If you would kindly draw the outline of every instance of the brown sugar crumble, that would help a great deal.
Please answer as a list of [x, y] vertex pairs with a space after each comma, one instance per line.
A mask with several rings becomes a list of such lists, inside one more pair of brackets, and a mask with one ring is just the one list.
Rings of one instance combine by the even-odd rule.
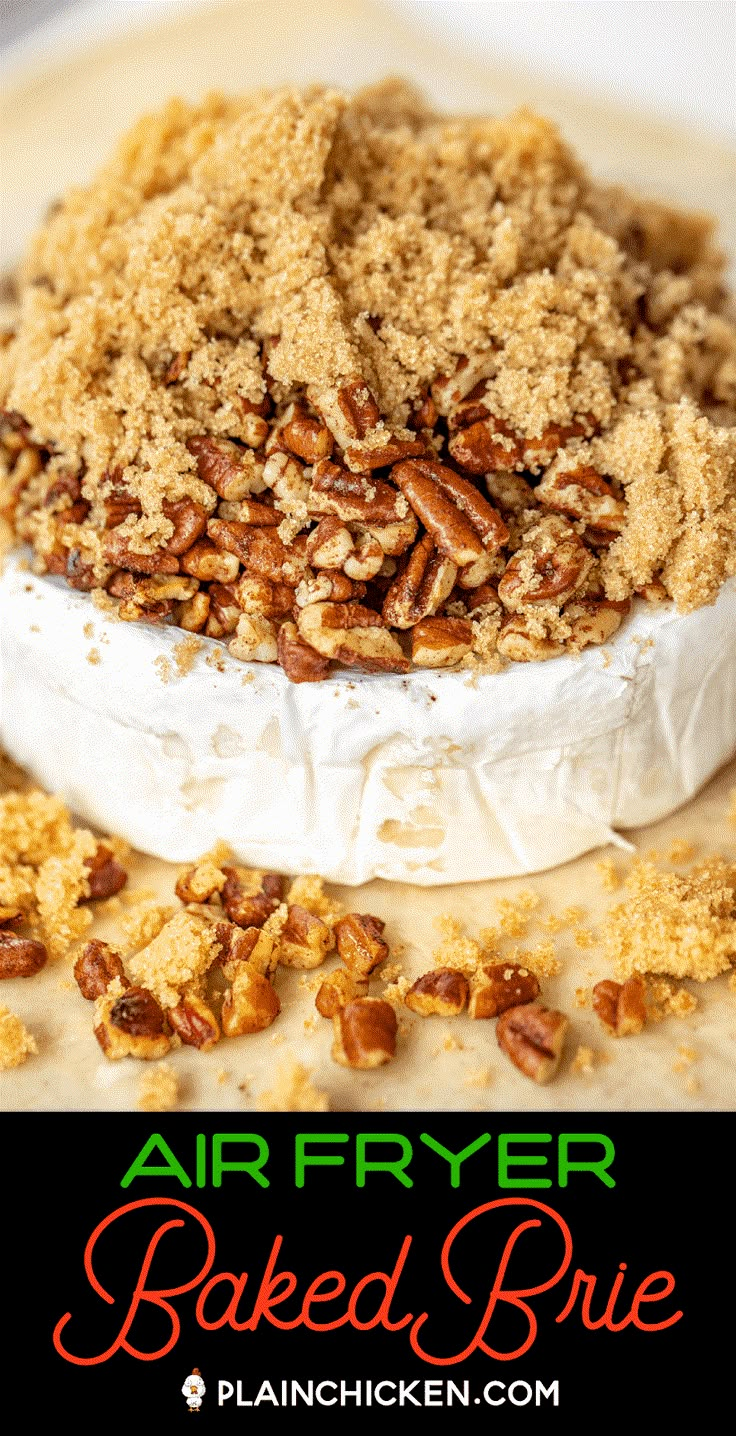
[[19, 1017], [3, 1005], [0, 1005], [0, 1070], [8, 1070], [24, 1063], [30, 1055], [35, 1055], [38, 1050], [35, 1039], [25, 1026]]
[[171, 104], [136, 124], [90, 186], [69, 192], [36, 234], [21, 269], [15, 327], [0, 357], [3, 476], [0, 480], [0, 543], [10, 532], [34, 547], [37, 570], [59, 576], [123, 620], [165, 624], [225, 642], [236, 660], [279, 664], [294, 682], [320, 681], [337, 665], [395, 674], [422, 667], [497, 670], [500, 660], [546, 659], [608, 641], [626, 617], [633, 597], [674, 600], [683, 612], [711, 602], [736, 566], [736, 430], [729, 423], [736, 396], [736, 332], [708, 217], [678, 212], [593, 181], [550, 123], [525, 109], [505, 119], [441, 118], [398, 81], [350, 96], [320, 87]]
[[611, 908], [604, 927], [604, 947], [619, 979], [626, 979], [636, 972], [705, 981], [729, 970], [736, 957], [736, 866], [720, 858], [712, 858], [693, 867], [686, 876], [659, 871], [653, 863], [642, 860], [635, 862], [626, 880], [627, 901]]

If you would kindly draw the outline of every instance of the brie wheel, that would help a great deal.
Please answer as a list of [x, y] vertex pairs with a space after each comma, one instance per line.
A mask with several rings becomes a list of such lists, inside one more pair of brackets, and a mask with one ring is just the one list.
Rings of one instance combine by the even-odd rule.
[[498, 675], [418, 670], [407, 677], [364, 675], [347, 670], [320, 683], [293, 685], [276, 665], [236, 662], [221, 644], [204, 638], [189, 670], [180, 674], [176, 662], [183, 631], [115, 621], [58, 579], [36, 577], [11, 558], [0, 581], [0, 739], [7, 753], [86, 821], [170, 862], [191, 862], [223, 838], [243, 864], [295, 874], [317, 872], [334, 882], [355, 885], [377, 877], [427, 886], [521, 875], [549, 868], [609, 842], [627, 846], [618, 830], [653, 823], [687, 801], [736, 750], [736, 585], [727, 583], [715, 605], [684, 616], [667, 606], [638, 605], [609, 645], [545, 663], [513, 664]]

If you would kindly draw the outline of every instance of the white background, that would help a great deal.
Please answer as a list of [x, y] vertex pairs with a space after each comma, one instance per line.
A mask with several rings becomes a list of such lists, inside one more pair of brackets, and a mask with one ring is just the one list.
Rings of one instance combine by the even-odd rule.
[[[479, 58], [523, 68], [525, 72], [568, 84], [599, 97], [620, 100], [638, 110], [709, 130], [712, 134], [736, 137], [736, 5], [733, 0], [385, 0], [386, 4], [422, 28], [444, 36]], [[15, 68], [33, 57], [82, 43], [203, 0], [4, 0], [5, 35], [13, 37], [3, 51], [3, 68]], [[271, 0], [274, 9], [297, 4], [299, 0]]]

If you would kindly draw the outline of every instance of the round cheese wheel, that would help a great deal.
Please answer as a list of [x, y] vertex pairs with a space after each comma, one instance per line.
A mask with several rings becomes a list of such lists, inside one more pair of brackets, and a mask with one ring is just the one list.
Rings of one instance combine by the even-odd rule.
[[191, 861], [223, 838], [243, 864], [295, 873], [318, 872], [333, 881], [356, 885], [375, 877], [429, 886], [526, 874], [554, 866], [609, 841], [625, 846], [619, 830], [651, 823], [683, 804], [736, 749], [736, 587], [728, 583], [713, 606], [682, 616], [670, 605], [639, 605], [608, 646], [544, 663], [513, 664], [497, 675], [420, 670], [406, 677], [365, 675], [346, 670], [321, 683], [293, 685], [277, 666], [239, 663], [219, 643], [202, 638], [198, 652], [182, 630], [119, 622], [58, 580], [33, 576], [22, 562], [10, 560], [0, 581], [0, 735], [6, 751], [88, 822], [168, 861]]

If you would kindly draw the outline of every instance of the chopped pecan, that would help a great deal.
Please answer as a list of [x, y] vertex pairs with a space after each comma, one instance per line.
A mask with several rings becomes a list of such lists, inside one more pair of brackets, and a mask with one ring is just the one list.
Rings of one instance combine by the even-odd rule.
[[205, 859], [193, 866], [181, 872], [175, 886], [175, 894], [183, 903], [205, 903], [221, 892], [225, 885], [226, 879], [225, 873], [211, 861]]
[[369, 581], [381, 571], [385, 561], [384, 551], [378, 539], [367, 531], [359, 531], [355, 533], [353, 549], [342, 565], [345, 573], [349, 578], [359, 582]]
[[328, 460], [322, 460], [314, 467], [309, 498], [309, 513], [315, 517], [334, 515], [346, 523], [357, 522], [369, 527], [373, 525], [387, 526], [399, 522], [407, 517], [408, 505], [396, 489], [384, 481], [353, 473]]
[[583, 585], [593, 566], [593, 557], [574, 530], [564, 520], [550, 517], [544, 519], [526, 534], [522, 547], [510, 560], [498, 585], [498, 595], [505, 607], [516, 611], [528, 605], [553, 600], [559, 604], [565, 603]]
[[617, 534], [623, 527], [626, 509], [623, 500], [617, 498], [611, 485], [592, 467], [584, 466], [571, 470], [554, 472], [555, 465], [544, 476], [535, 491], [536, 500], [545, 508], [585, 522], [597, 530]]
[[271, 1025], [280, 1012], [281, 1006], [278, 996], [269, 980], [246, 962], [240, 965], [235, 974], [232, 985], [226, 992], [222, 1008], [222, 1029], [228, 1037], [256, 1033]]
[[535, 489], [520, 475], [508, 470], [499, 470], [485, 475], [485, 482], [487, 491], [503, 513], [518, 514], [535, 506]]
[[175, 555], [159, 548], [150, 553], [141, 553], [132, 549], [128, 541], [128, 534], [114, 528], [105, 535], [102, 542], [103, 553], [107, 561], [119, 568], [135, 573], [149, 575], [172, 575], [179, 573], [179, 561]]
[[0, 932], [0, 979], [33, 976], [44, 966], [47, 960], [47, 951], [43, 943], [10, 932], [4, 927]]
[[439, 411], [432, 396], [428, 391], [422, 398], [413, 411], [409, 420], [409, 427], [415, 431], [434, 430], [439, 418]]
[[453, 589], [457, 575], [456, 564], [436, 547], [433, 536], [427, 533], [414, 547], [401, 566], [385, 597], [383, 608], [384, 621], [402, 630], [410, 628], [428, 615], [434, 615]]
[[334, 929], [338, 953], [341, 959], [350, 970], [362, 977], [368, 977], [388, 956], [389, 948], [382, 936], [385, 926], [383, 921], [369, 914], [350, 913], [339, 920]]
[[239, 867], [223, 867], [226, 880], [221, 894], [222, 904], [230, 920], [243, 928], [260, 928], [281, 903], [283, 890], [283, 878], [278, 874], [262, 872]]
[[209, 594], [202, 592], [198, 592], [189, 599], [183, 602], [178, 613], [178, 625], [186, 631], [195, 633], [202, 632], [206, 627], [210, 615], [211, 605]]
[[99, 586], [99, 580], [92, 565], [86, 562], [83, 557], [82, 552], [78, 547], [73, 547], [69, 551], [66, 563], [66, 578], [69, 585], [77, 591], [88, 592]]
[[173, 1030], [184, 1044], [206, 1051], [212, 1048], [220, 1039], [220, 1027], [214, 1014], [208, 1005], [197, 994], [190, 992], [184, 994], [176, 1006], [168, 1009], [167, 1016]]
[[100, 843], [95, 854], [86, 863], [90, 900], [106, 899], [120, 892], [128, 880], [128, 872], [116, 859], [112, 850]]
[[298, 607], [303, 608], [315, 603], [326, 602], [343, 603], [364, 597], [366, 592], [365, 584], [355, 582], [339, 570], [321, 569], [315, 575], [306, 578], [298, 585], [294, 597]]
[[610, 980], [601, 981], [594, 986], [592, 996], [593, 1008], [605, 1028], [617, 1037], [641, 1032], [646, 1022], [647, 1014], [645, 999], [645, 986], [641, 975], [635, 974], [623, 984]]
[[187, 441], [187, 448], [196, 458], [199, 477], [212, 488], [224, 500], [241, 500], [252, 494], [262, 492], [266, 486], [263, 477], [263, 461], [256, 458], [251, 449], [243, 449], [230, 440], [215, 438], [211, 436], [194, 436]]
[[14, 905], [12, 906], [0, 905], [0, 929], [4, 929], [18, 925], [23, 922], [24, 914], [22, 909]]
[[310, 969], [321, 965], [328, 953], [334, 949], [335, 939], [332, 929], [320, 918], [310, 912], [303, 906], [296, 904], [289, 906], [287, 920], [281, 932], [279, 943], [279, 961], [285, 966], [303, 969]]
[[311, 603], [298, 614], [298, 631], [303, 639], [326, 658], [334, 658], [337, 662], [363, 669], [367, 673], [407, 673], [409, 664], [392, 633], [383, 628], [383, 621], [379, 614], [356, 603]]
[[322, 519], [308, 536], [306, 548], [308, 561], [313, 568], [341, 569], [354, 548], [353, 537], [348, 528], [336, 517], [329, 516]]
[[228, 652], [235, 658], [241, 661], [272, 663], [276, 661], [278, 654], [276, 629], [273, 623], [265, 617], [257, 615], [242, 614], [239, 619], [234, 637], [228, 642]]
[[446, 967], [441, 967], [423, 974], [412, 986], [406, 994], [404, 1001], [411, 1010], [423, 1016], [437, 1015], [450, 1016], [459, 1014], [464, 1008], [468, 1000], [469, 986], [467, 979], [461, 971]]
[[295, 591], [290, 585], [272, 581], [259, 575], [246, 573], [240, 579], [235, 587], [238, 603], [244, 613], [279, 620], [291, 615], [295, 600]]
[[106, 530], [114, 529], [121, 525], [128, 516], [140, 517], [142, 510], [140, 500], [125, 490], [115, 489], [105, 503], [106, 520], [105, 524]]
[[95, 1035], [106, 1056], [113, 1061], [129, 1055], [147, 1060], [155, 1060], [165, 1055], [170, 1046], [170, 1039], [164, 1030], [164, 1013], [150, 991], [141, 987], [129, 987], [121, 994], [107, 993], [97, 999], [97, 1017], [94, 1028]]
[[513, 1007], [532, 1003], [540, 994], [540, 985], [534, 974], [517, 964], [501, 962], [483, 967], [480, 981], [474, 986], [470, 999], [469, 1012], [470, 1018], [479, 1019], [496, 1017]]
[[329, 670], [329, 659], [322, 656], [300, 637], [296, 625], [292, 623], [285, 623], [280, 626], [277, 639], [278, 661], [290, 680], [297, 683], [320, 681], [327, 677]]
[[167, 552], [178, 557], [186, 553], [204, 533], [207, 522], [207, 515], [203, 505], [186, 498], [175, 502], [165, 501], [162, 506], [164, 515], [174, 525], [174, 532], [166, 544]]
[[273, 528], [252, 527], [242, 522], [231, 522], [220, 520], [209, 520], [208, 533], [218, 548], [237, 554], [247, 569], [274, 582], [282, 582], [295, 588], [303, 576], [307, 565], [305, 546], [297, 540], [287, 548]]
[[299, 403], [292, 403], [287, 408], [271, 431], [266, 448], [268, 453], [280, 448], [285, 448], [296, 455], [308, 464], [313, 464], [324, 458], [329, 458], [333, 448], [333, 438], [327, 426], [321, 421], [310, 416], [306, 408]]
[[482, 475], [498, 470], [509, 470], [521, 461], [522, 445], [506, 425], [491, 414], [454, 433], [448, 444], [449, 452], [456, 463], [471, 474]]
[[411, 631], [411, 649], [412, 661], [416, 666], [436, 668], [455, 666], [472, 651], [473, 633], [471, 621], [457, 618], [427, 618], [416, 624]]
[[357, 666], [367, 672], [408, 672], [409, 664], [394, 636], [384, 628], [381, 617], [373, 610], [357, 604], [339, 604], [323, 602], [312, 604], [298, 612], [298, 625], [300, 636], [320, 654], [350, 666]]
[[499, 1045], [517, 1068], [537, 1083], [547, 1083], [555, 1074], [559, 1066], [569, 1021], [561, 1012], [534, 1003], [511, 1007], [499, 1017], [496, 1030]]
[[617, 631], [630, 608], [630, 600], [617, 601], [581, 598], [566, 604], [562, 611], [564, 616], [571, 624], [571, 633], [566, 645], [572, 649], [579, 649], [591, 644], [595, 645], [604, 643]]
[[185, 371], [189, 361], [191, 351], [183, 350], [176, 353], [170, 362], [164, 374], [163, 383], [167, 385], [177, 382]]
[[434, 538], [438, 548], [461, 568], [474, 563], [486, 552], [493, 555], [508, 538], [508, 531], [500, 515], [471, 483], [437, 460], [419, 459], [397, 465], [391, 473], [414, 511]]
[[565, 645], [561, 642], [536, 632], [535, 626], [526, 615], [513, 615], [504, 620], [497, 639], [497, 650], [504, 658], [517, 662], [542, 661], [561, 656], [565, 651]]
[[377, 431], [370, 443], [349, 445], [345, 452], [345, 458], [351, 469], [361, 472], [370, 472], [376, 469], [392, 466], [402, 461], [432, 453], [423, 439], [416, 438], [408, 439]]
[[207, 637], [221, 638], [235, 631], [242, 611], [233, 585], [213, 582], [208, 591], [210, 602], [210, 611], [205, 630]]
[[366, 996], [369, 988], [368, 979], [360, 977], [346, 968], [342, 966], [327, 976], [319, 988], [315, 1000], [315, 1005], [321, 1016], [331, 1019], [338, 1011], [356, 998]]
[[365, 997], [355, 999], [348, 1003], [333, 1016], [333, 1028], [334, 1038], [332, 1050], [333, 1059], [342, 1065], [361, 1070], [371, 1070], [391, 1060], [395, 1053], [398, 1025], [394, 1010], [390, 1004], [379, 999]]
[[355, 374], [337, 389], [320, 391], [308, 389], [307, 396], [324, 419], [341, 448], [346, 449], [353, 440], [363, 438], [380, 423], [380, 411], [373, 395], [361, 376]]
[[76, 960], [73, 969], [76, 982], [83, 997], [91, 1001], [104, 995], [113, 979], [118, 979], [123, 989], [131, 986], [125, 974], [120, 954], [106, 942], [94, 939], [88, 942]]
[[469, 396], [495, 374], [498, 362], [493, 352], [486, 352], [473, 356], [464, 356], [459, 359], [456, 369], [451, 375], [441, 375], [431, 384], [431, 395], [439, 415], [448, 416], [453, 408]]
[[410, 508], [406, 517], [399, 521], [385, 525], [370, 523], [366, 524], [366, 530], [370, 536], [376, 540], [385, 556], [398, 557], [404, 553], [414, 541], [418, 532], [418, 525], [417, 520]]
[[272, 936], [260, 928], [254, 927], [243, 929], [231, 923], [220, 922], [216, 924], [216, 935], [220, 948], [217, 961], [228, 981], [232, 982], [240, 964], [247, 962], [263, 976], [271, 978], [278, 965], [278, 949]]

